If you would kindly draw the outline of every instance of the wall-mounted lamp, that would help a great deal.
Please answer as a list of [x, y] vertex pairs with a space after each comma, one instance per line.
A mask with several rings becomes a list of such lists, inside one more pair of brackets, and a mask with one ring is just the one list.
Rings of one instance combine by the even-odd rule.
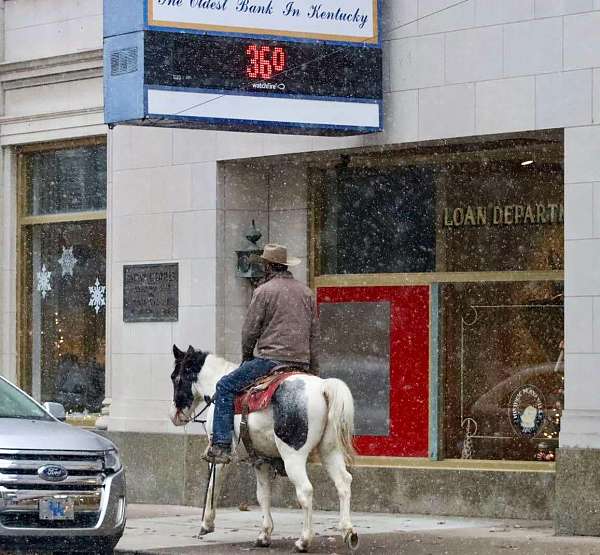
[[255, 220], [252, 220], [252, 227], [245, 236], [250, 244], [245, 250], [236, 250], [237, 258], [237, 273], [238, 277], [249, 279], [253, 286], [264, 276], [264, 270], [261, 258], [260, 257], [264, 250], [256, 245], [262, 236], [262, 234], [255, 224]]

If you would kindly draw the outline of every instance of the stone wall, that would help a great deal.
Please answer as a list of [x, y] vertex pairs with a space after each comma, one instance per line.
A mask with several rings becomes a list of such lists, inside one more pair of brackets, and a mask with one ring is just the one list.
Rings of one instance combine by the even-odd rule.
[[555, 509], [556, 532], [560, 535], [573, 535], [600, 536], [600, 509], [598, 503], [598, 490], [596, 486], [597, 478], [600, 467], [600, 450], [590, 449], [561, 448], [558, 454], [557, 463]]
[[[552, 519], [554, 496], [554, 471], [515, 471], [477, 469], [421, 468], [408, 464], [404, 466], [390, 467], [358, 466], [351, 469], [353, 476], [352, 511], [431, 514], [495, 518]], [[207, 465], [200, 457], [206, 445], [205, 440], [196, 436], [177, 436], [160, 434], [108, 433], [109, 437], [119, 446], [127, 473], [128, 501], [134, 503], [160, 503], [202, 506], [207, 476]], [[220, 506], [256, 505], [254, 472], [248, 464], [232, 464], [227, 467], [227, 473], [219, 501]], [[309, 476], [315, 489], [314, 508], [335, 511], [339, 508], [339, 501], [333, 484], [319, 464], [309, 464]], [[273, 484], [273, 505], [279, 507], [298, 508], [291, 481], [278, 477]]]
[[248, 282], [236, 275], [236, 250], [246, 249], [252, 246], [245, 237], [253, 221], [264, 235], [259, 242], [260, 247], [268, 242], [286, 244], [291, 255], [301, 258], [301, 264], [291, 269], [296, 278], [306, 283], [308, 279], [308, 181], [306, 164], [299, 160], [288, 159], [275, 161], [270, 164], [264, 159], [242, 163], [221, 163], [220, 176], [223, 212], [223, 240], [220, 244], [222, 251], [220, 273], [224, 277], [217, 282], [221, 284], [219, 295], [222, 318], [218, 320], [217, 326], [224, 326], [217, 334], [222, 340], [217, 347], [217, 351], [229, 360], [237, 361], [241, 360], [241, 327], [253, 290]]
[[102, 0], [52, 0], [48, 1], [32, 0], [3, 0], [6, 15], [5, 36], [5, 58], [11, 62], [56, 56], [89, 50], [102, 48], [102, 16], [103, 4]]
[[[565, 130], [565, 369], [565, 408], [561, 422], [560, 445], [557, 467], [556, 526], [559, 534], [600, 535], [600, 520], [598, 510], [600, 503], [600, 489], [595, 478], [600, 461], [600, 397], [597, 393], [600, 388], [600, 289], [600, 200], [600, 126], [587, 126]], [[594, 122], [600, 122], [599, 113], [600, 103], [595, 103]], [[595, 101], [599, 98], [598, 87], [594, 87]], [[600, 56], [596, 56], [595, 64], [600, 64]], [[597, 80], [600, 76], [595, 69], [594, 76]]]

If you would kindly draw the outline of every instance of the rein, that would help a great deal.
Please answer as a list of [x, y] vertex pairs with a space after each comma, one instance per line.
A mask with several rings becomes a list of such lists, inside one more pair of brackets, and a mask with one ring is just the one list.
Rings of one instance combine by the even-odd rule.
[[[214, 508], [215, 485], [216, 479], [216, 464], [213, 462], [208, 462], [208, 475], [204, 497], [202, 516], [202, 522], [204, 522], [209, 492], [209, 487], [211, 490], [211, 508]], [[208, 438], [208, 432], [206, 428], [206, 419], [202, 420], [198, 418], [214, 403], [214, 398], [204, 394], [205, 407], [192, 417], [189, 422], [201, 423]], [[212, 483], [212, 489], [210, 487]]]
[[204, 395], [204, 397], [205, 407], [193, 416], [188, 422], [192, 422], [206, 424], [206, 419], [202, 420], [197, 419], [206, 411], [207, 411], [211, 404], [213, 404], [214, 400], [213, 398], [208, 396], [209, 395]]
[[[211, 507], [214, 507], [215, 484], [216, 478], [216, 464], [214, 463], [208, 462], [208, 475], [203, 505], [202, 522], [204, 521], [210, 486], [212, 482], [211, 501]], [[205, 406], [185, 423], [184, 430], [186, 425], [192, 422], [197, 423], [201, 423], [204, 428], [206, 434], [208, 437], [208, 432], [206, 428], [207, 419], [200, 419], [199, 417], [210, 408], [214, 401], [214, 399], [208, 395], [204, 395]]]
[[208, 396], [209, 395], [204, 395], [205, 407], [198, 412], [193, 416], [186, 420], [183, 425], [184, 427], [191, 423], [201, 423], [204, 427], [206, 433], [206, 427], [205, 425], [207, 421], [206, 419], [201, 420], [199, 418], [204, 412], [208, 410], [211, 404], [213, 404], [214, 400], [213, 398]]
[[[204, 497], [202, 517], [202, 522], [204, 522], [210, 486], [212, 483], [211, 500], [211, 507], [214, 507], [215, 484], [216, 478], [216, 464], [213, 462], [208, 462], [208, 475]], [[186, 422], [184, 426], [192, 422], [197, 423], [201, 423], [204, 428], [206, 436], [208, 436], [208, 432], [206, 428], [206, 424], [207, 420], [198, 418], [207, 411], [214, 401], [214, 399], [208, 395], [204, 395], [205, 406]]]

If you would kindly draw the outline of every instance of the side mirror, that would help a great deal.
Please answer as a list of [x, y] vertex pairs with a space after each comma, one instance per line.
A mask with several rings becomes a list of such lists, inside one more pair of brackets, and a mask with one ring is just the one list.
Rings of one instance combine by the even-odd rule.
[[46, 410], [54, 417], [59, 420], [63, 422], [66, 420], [66, 414], [64, 406], [62, 404], [54, 402], [45, 402], [43, 405]]

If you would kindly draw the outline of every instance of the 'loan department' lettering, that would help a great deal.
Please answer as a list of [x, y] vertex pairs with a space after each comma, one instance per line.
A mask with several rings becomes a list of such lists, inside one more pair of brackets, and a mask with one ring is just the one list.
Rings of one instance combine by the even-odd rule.
[[476, 206], [469, 205], [465, 207], [443, 208], [443, 222], [445, 227], [471, 227], [495, 225], [551, 224], [562, 224], [564, 220], [564, 208], [562, 204], [556, 203], [535, 203], [531, 204], [519, 204]]

